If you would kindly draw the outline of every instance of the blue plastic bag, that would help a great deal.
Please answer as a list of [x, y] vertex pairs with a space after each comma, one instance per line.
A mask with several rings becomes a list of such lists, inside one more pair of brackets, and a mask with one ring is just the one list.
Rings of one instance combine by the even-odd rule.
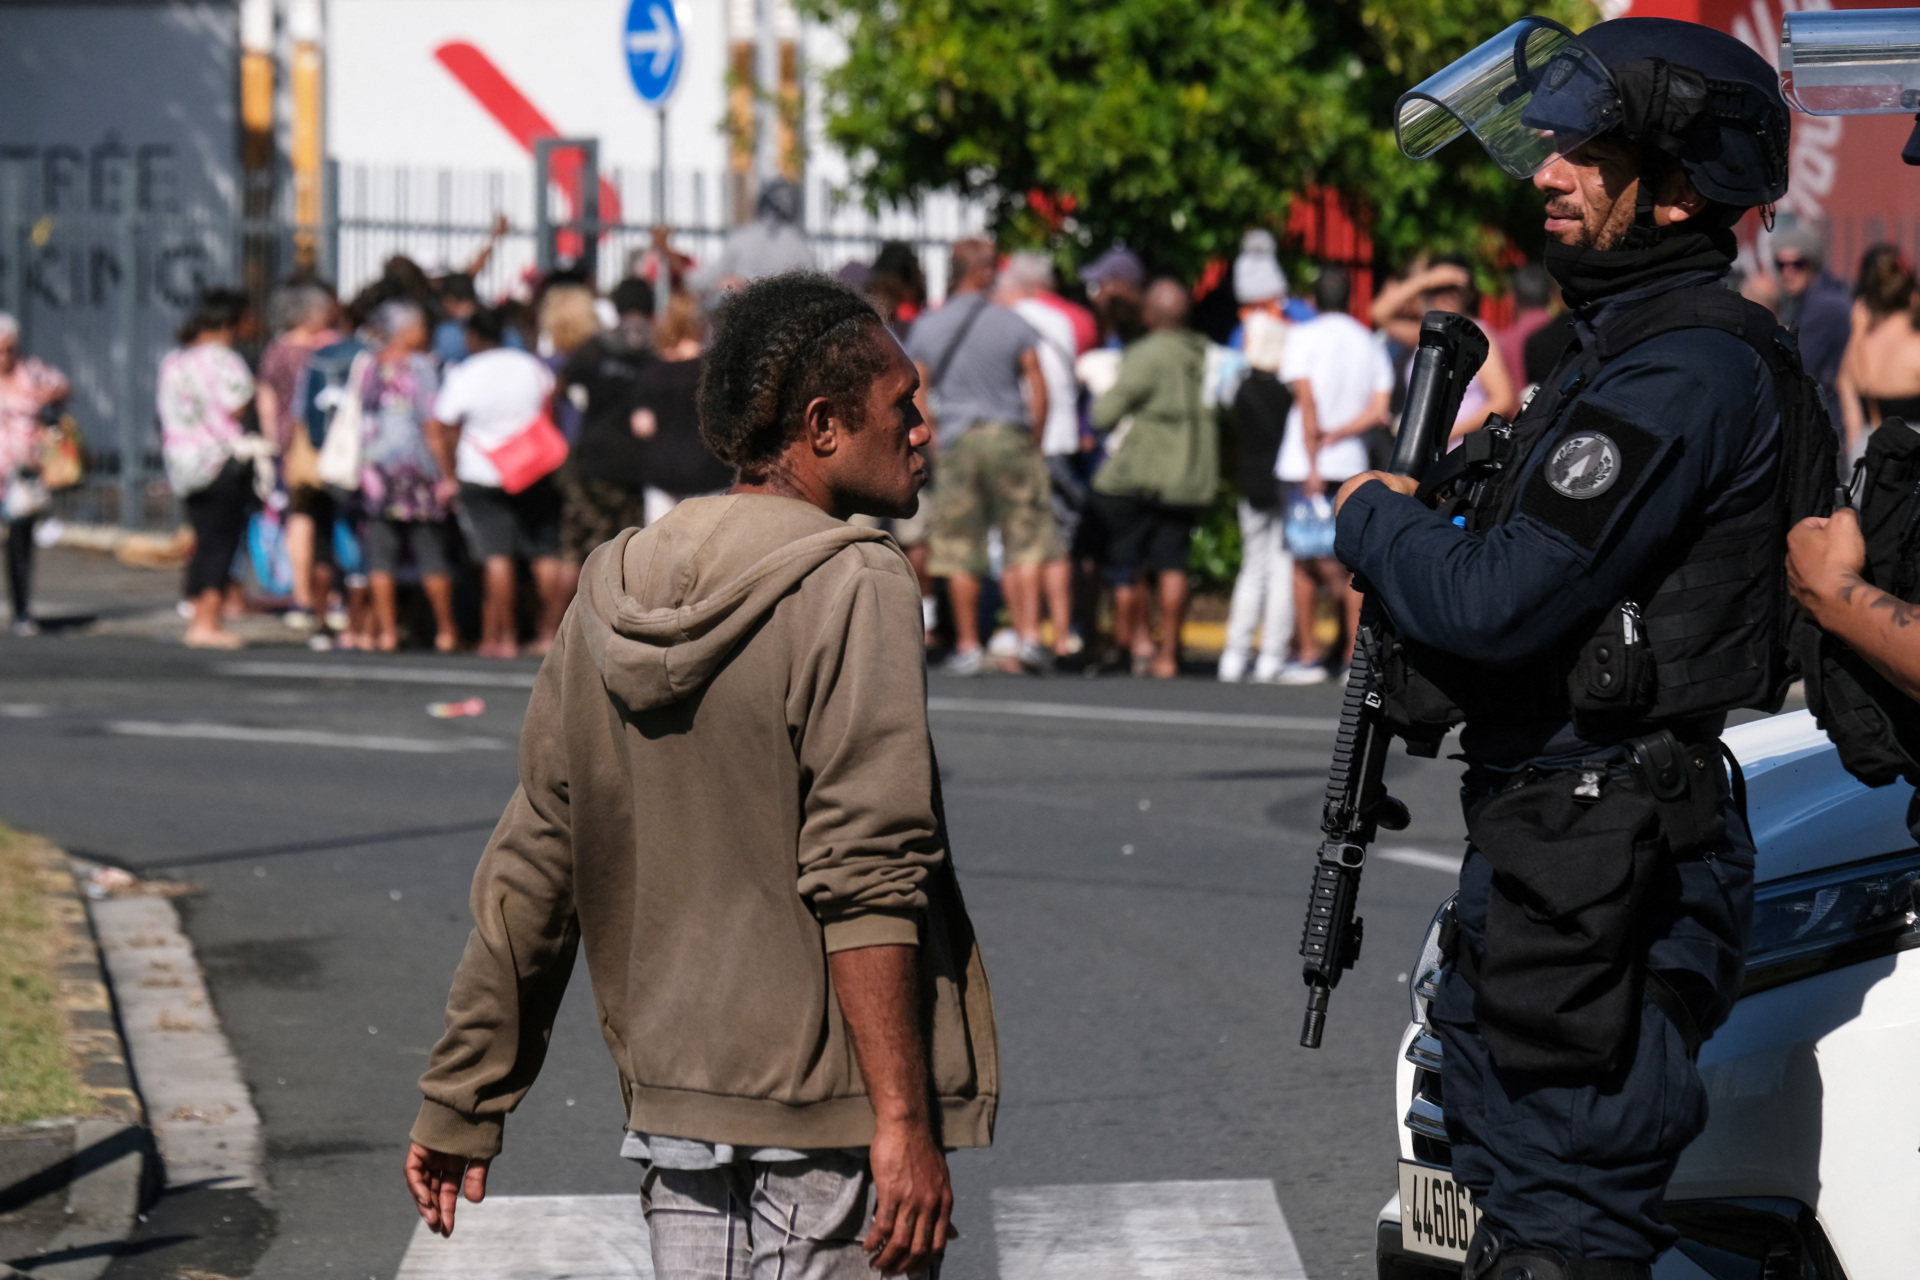
[[1333, 503], [1324, 492], [1313, 496], [1296, 496], [1288, 503], [1283, 534], [1288, 549], [1296, 559], [1326, 559], [1333, 555], [1336, 529]]
[[271, 510], [254, 512], [249, 521], [246, 543], [254, 578], [264, 593], [274, 598], [291, 595], [293, 575], [279, 513]]
[[344, 579], [354, 577], [365, 573], [364, 557], [360, 541], [356, 536], [349, 520], [338, 516], [333, 523], [333, 536], [336, 567]]

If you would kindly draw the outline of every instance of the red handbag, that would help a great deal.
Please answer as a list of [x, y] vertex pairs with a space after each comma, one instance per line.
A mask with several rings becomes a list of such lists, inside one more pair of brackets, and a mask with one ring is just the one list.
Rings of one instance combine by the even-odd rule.
[[501, 489], [510, 494], [519, 494], [560, 467], [569, 455], [569, 445], [564, 435], [553, 422], [549, 413], [543, 411], [530, 425], [495, 449], [483, 450], [499, 472]]

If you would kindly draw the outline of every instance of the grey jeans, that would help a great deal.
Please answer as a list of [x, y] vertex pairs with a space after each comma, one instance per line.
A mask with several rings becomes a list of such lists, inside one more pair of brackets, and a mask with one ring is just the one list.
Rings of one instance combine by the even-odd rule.
[[[861, 1246], [871, 1226], [874, 1203], [872, 1174], [865, 1159], [848, 1153], [824, 1152], [801, 1160], [772, 1162], [740, 1161], [709, 1170], [677, 1170], [646, 1163], [642, 1186], [642, 1209], [648, 1223], [655, 1280], [878, 1280]], [[938, 1264], [924, 1277], [937, 1280]]]

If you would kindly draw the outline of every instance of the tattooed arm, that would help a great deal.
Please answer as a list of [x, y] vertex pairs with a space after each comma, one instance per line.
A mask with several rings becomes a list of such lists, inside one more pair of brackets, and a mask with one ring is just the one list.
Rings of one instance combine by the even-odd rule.
[[1789, 532], [1787, 570], [1793, 595], [1820, 626], [1848, 643], [1908, 697], [1920, 702], [1920, 605], [1904, 602], [1865, 582], [1861, 576], [1865, 563], [1865, 546], [1854, 510], [1842, 507], [1830, 518], [1808, 518]]

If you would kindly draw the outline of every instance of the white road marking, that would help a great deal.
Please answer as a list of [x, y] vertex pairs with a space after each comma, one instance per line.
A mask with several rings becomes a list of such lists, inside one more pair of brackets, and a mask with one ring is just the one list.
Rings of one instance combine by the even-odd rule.
[[373, 681], [378, 682], [532, 689], [536, 679], [536, 673], [515, 671], [481, 671], [425, 665], [370, 664], [262, 661], [225, 662], [214, 669], [222, 675], [274, 678]]
[[[929, 711], [1011, 715], [1041, 718], [1215, 728], [1235, 728], [1297, 732], [1334, 732], [1339, 726], [1336, 718], [1178, 711], [1011, 700], [935, 697], [928, 698]], [[245, 661], [220, 664], [215, 670], [223, 675], [291, 679], [345, 680], [485, 687], [533, 688], [535, 673], [504, 671], [478, 671], [421, 665], [369, 665], [274, 661]]]
[[139, 1084], [169, 1186], [247, 1187], [256, 1185], [259, 1156], [259, 1119], [210, 999], [194, 951], [181, 930], [173, 903], [162, 897], [107, 898], [89, 904], [127, 1041], [131, 1066]]
[[1045, 718], [1198, 727], [1237, 728], [1303, 732], [1331, 732], [1338, 729], [1338, 720], [1330, 718], [1177, 711], [1040, 702], [944, 697], [928, 697], [928, 710], [936, 712], [968, 712]]
[[1189, 1278], [1242, 1277], [1251, 1280], [1305, 1280], [1305, 1272], [1270, 1181], [1197, 1181], [995, 1189], [993, 1196], [1000, 1280], [1185, 1280]]
[[424, 1222], [418, 1222], [395, 1280], [606, 1280], [649, 1280], [653, 1277], [647, 1232], [637, 1195], [559, 1196], [489, 1196], [478, 1205], [462, 1201], [456, 1210], [454, 1234], [446, 1239], [433, 1235]]
[[1417, 848], [1398, 847], [1378, 850], [1377, 856], [1391, 861], [1455, 875], [1459, 873], [1463, 859], [1457, 856], [1443, 854]]
[[[1083, 1185], [998, 1189], [992, 1195], [1000, 1280], [1190, 1280], [1220, 1277], [1248, 1280], [1307, 1280], [1271, 1182], [1250, 1180]], [[636, 1195], [495, 1196], [477, 1205], [460, 1202], [453, 1237], [442, 1239], [417, 1222], [396, 1280], [653, 1280], [648, 1235]]]
[[323, 747], [404, 753], [433, 754], [512, 749], [514, 744], [503, 739], [486, 737], [441, 738], [437, 739], [339, 733], [325, 730], [281, 729], [199, 722], [136, 721], [108, 721], [102, 726], [107, 733], [125, 736], [194, 739]]

